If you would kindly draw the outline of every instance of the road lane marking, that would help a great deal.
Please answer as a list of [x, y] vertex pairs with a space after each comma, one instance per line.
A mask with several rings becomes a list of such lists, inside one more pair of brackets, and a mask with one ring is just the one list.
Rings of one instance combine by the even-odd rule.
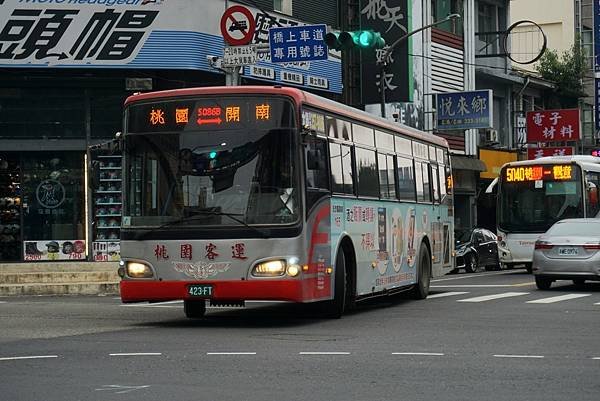
[[431, 285], [430, 288], [498, 288], [509, 287], [513, 287], [513, 285], [503, 284], [493, 285], [495, 284], [475, 285], [469, 285], [463, 284], [465, 285]]
[[511, 297], [521, 296], [530, 294], [527, 292], [508, 292], [504, 293], [476, 297], [458, 300], [456, 302], [472, 302], [470, 303], [482, 302], [499, 299]]
[[525, 303], [538, 304], [546, 304], [564, 301], [567, 300], [581, 298], [590, 296], [593, 294], [567, 294], [565, 295], [557, 296], [528, 301]]
[[0, 301], [0, 304], [8, 303], [6, 301]]
[[513, 355], [507, 354], [509, 355], [503, 354], [495, 354], [494, 357], [501, 358], [525, 358], [540, 359], [545, 357], [541, 355]]
[[593, 304], [595, 305], [600, 305], [600, 302], [596, 303]]
[[148, 352], [144, 353], [110, 353], [109, 356], [159, 356], [163, 354], [161, 353], [156, 352], [156, 353], [151, 352]]
[[514, 274], [515, 270], [511, 271], [495, 272], [484, 273], [469, 275], [460, 276], [447, 278], [435, 279], [431, 280], [431, 282], [449, 281], [465, 279], [472, 278], [488, 276], [499, 275]]
[[114, 391], [114, 394], [123, 394], [142, 389], [148, 388], [151, 386], [149, 385], [136, 386], [114, 385], [103, 385], [102, 388], [96, 388], [95, 391]]
[[39, 355], [37, 356], [28, 356], [8, 357], [2, 357], [1, 356], [0, 361], [19, 360], [36, 359], [38, 359], [58, 358], [58, 355]]
[[437, 294], [430, 295], [426, 298], [428, 299], [430, 299], [439, 298], [453, 296], [468, 294], [470, 292], [446, 292]]
[[208, 352], [205, 354], [210, 355], [256, 355], [256, 352]]
[[600, 360], [600, 357], [593, 357], [590, 359], [596, 360]]
[[422, 356], [443, 356], [446, 354], [442, 353], [422, 352], [393, 352], [392, 355], [403, 355]]
[[511, 286], [515, 287], [518, 287], [531, 286], [535, 285], [535, 282], [524, 282], [526, 283], [520, 283], [514, 284]]
[[348, 352], [299, 352], [299, 355], [349, 355], [352, 353]]

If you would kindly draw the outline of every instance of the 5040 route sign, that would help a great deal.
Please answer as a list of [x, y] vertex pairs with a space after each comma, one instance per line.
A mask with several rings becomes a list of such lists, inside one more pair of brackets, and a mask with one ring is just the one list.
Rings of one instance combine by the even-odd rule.
[[325, 24], [319, 25], [311, 25], [284, 27], [278, 27], [269, 29], [269, 39], [271, 62], [283, 63], [307, 61], [324, 60], [328, 59], [328, 49], [324, 40], [327, 29]]

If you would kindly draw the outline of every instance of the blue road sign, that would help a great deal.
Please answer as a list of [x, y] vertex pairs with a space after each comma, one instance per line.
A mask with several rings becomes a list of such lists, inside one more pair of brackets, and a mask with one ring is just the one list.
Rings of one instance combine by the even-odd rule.
[[325, 35], [327, 31], [326, 25], [306, 25], [302, 26], [278, 27], [269, 29], [269, 39], [271, 62], [284, 63], [309, 61], [320, 60], [327, 60], [328, 56], [328, 48], [324, 41]]
[[492, 104], [493, 99], [491, 90], [480, 90], [476, 91], [464, 92], [441, 93], [437, 94], [437, 130], [456, 130], [478, 128], [490, 128], [493, 124]]

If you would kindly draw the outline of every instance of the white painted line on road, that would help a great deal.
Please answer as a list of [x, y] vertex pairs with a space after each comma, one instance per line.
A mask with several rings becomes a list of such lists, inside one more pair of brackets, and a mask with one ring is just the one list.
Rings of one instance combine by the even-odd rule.
[[565, 295], [557, 296], [528, 301], [525, 303], [538, 304], [546, 304], [564, 301], [567, 300], [581, 298], [590, 296], [593, 294], [567, 294]]
[[462, 275], [455, 277], [436, 279], [431, 280], [431, 282], [449, 281], [465, 279], [472, 278], [497, 275], [502, 275], [511, 274], [515, 272], [515, 270], [510, 271], [496, 272], [483, 273], [471, 275]]
[[428, 295], [427, 299], [432, 299], [445, 297], [461, 295], [467, 294], [470, 292], [446, 292], [437, 294], [429, 295]]
[[422, 356], [443, 356], [446, 354], [442, 353], [422, 352], [393, 352], [392, 355], [403, 355]]
[[145, 353], [110, 353], [109, 356], [159, 356], [163, 354], [161, 353], [157, 353], [147, 352]]
[[40, 355], [38, 356], [29, 356], [9, 357], [2, 357], [1, 356], [0, 361], [19, 360], [36, 359], [38, 359], [58, 358], [58, 355]]
[[495, 354], [494, 357], [501, 358], [526, 358], [539, 359], [544, 358], [544, 356], [538, 355], [511, 355], [499, 354]]
[[492, 300], [505, 298], [512, 297], [527, 295], [530, 294], [527, 292], [508, 292], [504, 293], [490, 295], [477, 297], [458, 300], [456, 301], [459, 302], [470, 302], [472, 303], [488, 301]]
[[593, 357], [590, 359], [596, 360], [600, 360], [600, 357]]
[[486, 284], [484, 285], [431, 285], [430, 288], [496, 288], [509, 287], [513, 287], [513, 285], [505, 285], [507, 284], [501, 285]]
[[600, 305], [600, 301], [599, 303], [594, 303], [594, 305]]
[[349, 355], [352, 353], [348, 352], [299, 352], [299, 355]]
[[0, 304], [8, 303], [6, 301], [0, 301]]
[[208, 352], [205, 354], [210, 355], [256, 355], [256, 352]]

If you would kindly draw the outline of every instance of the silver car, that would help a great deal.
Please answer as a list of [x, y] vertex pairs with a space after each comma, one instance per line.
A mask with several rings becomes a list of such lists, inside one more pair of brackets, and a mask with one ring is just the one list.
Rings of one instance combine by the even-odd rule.
[[533, 257], [532, 268], [537, 287], [542, 290], [549, 289], [553, 281], [560, 279], [567, 280], [573, 280], [574, 284], [581, 285], [587, 280], [600, 280], [600, 219], [565, 219], [556, 223], [544, 234], [539, 237], [535, 244]]

